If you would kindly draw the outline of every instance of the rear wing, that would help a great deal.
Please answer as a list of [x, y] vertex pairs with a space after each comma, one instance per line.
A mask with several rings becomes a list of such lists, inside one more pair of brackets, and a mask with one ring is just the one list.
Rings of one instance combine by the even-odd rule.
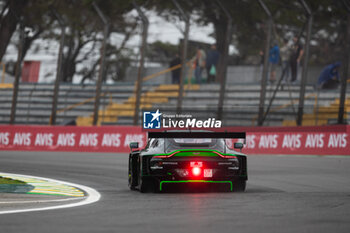
[[233, 139], [246, 139], [246, 133], [244, 132], [148, 132], [148, 138], [214, 138]]

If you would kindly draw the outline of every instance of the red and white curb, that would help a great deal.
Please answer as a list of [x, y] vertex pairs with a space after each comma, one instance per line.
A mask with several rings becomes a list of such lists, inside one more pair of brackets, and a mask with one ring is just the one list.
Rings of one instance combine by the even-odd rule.
[[24, 212], [41, 211], [76, 207], [91, 204], [99, 201], [101, 197], [100, 193], [96, 190], [90, 187], [82, 185], [64, 181], [53, 179], [35, 176], [17, 174], [7, 173], [2, 173], [1, 171], [0, 175], [2, 176], [14, 178], [21, 180], [31, 180], [33, 183], [35, 180], [39, 183], [48, 182], [48, 184], [55, 184], [59, 187], [65, 187], [65, 191], [68, 189], [75, 190], [79, 189], [86, 193], [84, 197], [77, 195], [64, 195], [67, 196], [72, 196], [72, 198], [61, 199], [57, 199], [49, 201], [30, 201], [8, 202], [4, 201], [0, 202], [0, 204], [28, 203], [32, 203], [55, 202], [60, 202], [76, 200], [79, 202], [58, 205], [46, 207], [30, 208], [25, 208], [21, 209], [0, 211], [0, 214], [22, 213]]

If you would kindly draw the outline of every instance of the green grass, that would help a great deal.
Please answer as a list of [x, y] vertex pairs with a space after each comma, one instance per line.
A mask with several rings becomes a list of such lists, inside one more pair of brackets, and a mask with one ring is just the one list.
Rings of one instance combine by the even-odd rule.
[[21, 185], [25, 185], [26, 183], [22, 181], [16, 180], [9, 178], [7, 178], [0, 176], [0, 185], [3, 184], [8, 184]]

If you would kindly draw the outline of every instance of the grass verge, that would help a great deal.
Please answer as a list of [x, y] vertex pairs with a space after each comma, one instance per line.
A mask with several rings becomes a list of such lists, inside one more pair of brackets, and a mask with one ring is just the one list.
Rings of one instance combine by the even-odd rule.
[[8, 184], [21, 185], [25, 185], [26, 183], [22, 181], [9, 178], [7, 178], [0, 176], [0, 185], [3, 184]]

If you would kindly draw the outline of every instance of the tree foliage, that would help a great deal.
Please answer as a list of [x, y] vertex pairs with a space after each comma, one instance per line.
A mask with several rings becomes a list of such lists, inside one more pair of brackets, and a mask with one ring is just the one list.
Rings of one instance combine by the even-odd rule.
[[[345, 18], [346, 14], [345, 10], [341, 5], [341, 1], [325, 0], [305, 0], [313, 12], [313, 25], [312, 38], [313, 42], [312, 53], [312, 62], [322, 64], [329, 62], [342, 56], [342, 47], [344, 43], [346, 22]], [[262, 8], [256, 0], [220, 0], [222, 4], [229, 12], [233, 20], [233, 33], [231, 43], [236, 47], [239, 52], [240, 61], [244, 62], [245, 58], [251, 55], [257, 55], [264, 45], [264, 40], [266, 36], [266, 23], [267, 17]], [[306, 33], [303, 29], [306, 22], [305, 12], [299, 0], [264, 0], [272, 14], [274, 24], [273, 29], [273, 38], [282, 41], [283, 38], [291, 39], [291, 37], [301, 35], [303, 39]], [[207, 25], [211, 22], [214, 26], [214, 36], [217, 42], [217, 46], [219, 51], [223, 52], [224, 36], [226, 32], [227, 19], [214, 0], [193, 0], [191, 1], [177, 0], [184, 9], [192, 18], [195, 23], [199, 25]], [[180, 16], [174, 5], [171, 1], [153, 0], [144, 5], [150, 9], [154, 9], [161, 15], [170, 20]]]
[[[101, 46], [102, 34], [104, 26], [95, 9], [93, 8], [91, 0], [84, 0], [80, 1], [76, 0], [47, 1], [43, 0], [33, 0], [29, 1], [23, 0], [14, 1], [8, 0], [2, 2], [0, 33], [0, 59], [4, 55], [12, 37], [22, 18], [23, 26], [31, 29], [31, 33], [25, 35], [23, 51], [23, 57], [25, 56], [33, 41], [38, 38], [60, 41], [61, 29], [56, 18], [53, 13], [53, 9], [64, 19], [66, 31], [62, 69], [64, 82], [71, 82], [75, 74], [77, 74], [77, 65], [84, 62], [92, 56], [97, 46]], [[125, 14], [133, 9], [131, 1], [113, 0], [115, 1], [103, 1], [95, 1], [110, 23], [110, 33], [119, 33], [125, 35], [120, 46], [111, 44], [108, 45], [107, 56], [122, 57], [123, 61], [126, 59], [120, 54], [124, 47], [126, 42], [135, 28], [137, 22], [127, 22], [125, 19]], [[94, 78], [99, 65], [99, 57], [89, 71], [84, 70], [79, 74], [83, 74], [83, 81]], [[91, 48], [83, 54], [82, 55], [83, 48]]]
[[[61, 31], [56, 18], [52, 13], [52, 9], [58, 12], [66, 23], [66, 38], [63, 59], [63, 81], [71, 82], [74, 75], [78, 74], [82, 75], [82, 81], [95, 79], [99, 66], [99, 54], [95, 54], [96, 49], [100, 47], [101, 43], [104, 25], [92, 5], [93, 0], [0, 0], [0, 60], [1, 60], [21, 20], [26, 28], [31, 28], [31, 33], [26, 34], [24, 45], [23, 55], [24, 57], [34, 41], [39, 38], [49, 39], [59, 41]], [[313, 12], [313, 23], [310, 61], [315, 64], [323, 64], [343, 59], [345, 38], [347, 13], [340, 1], [328, 0], [305, 0]], [[266, 23], [267, 17], [257, 0], [219, 0], [232, 17], [233, 23], [233, 31], [230, 43], [239, 51], [237, 63], [246, 63], [251, 56], [257, 56], [264, 46], [266, 34]], [[134, 9], [132, 0], [95, 0], [97, 4], [107, 17], [110, 23], [110, 33], [118, 33], [124, 36], [119, 45], [108, 42], [107, 51], [107, 75], [116, 80], [121, 79], [114, 73], [125, 74], [125, 66], [130, 64], [130, 55], [132, 51], [125, 46], [140, 22], [136, 18], [131, 21], [125, 15]], [[281, 41], [285, 38], [290, 39], [297, 34], [304, 38], [306, 33], [303, 29], [306, 21], [305, 12], [299, 0], [263, 0], [272, 13], [273, 21], [273, 38]], [[215, 27], [212, 35], [207, 35], [214, 37], [219, 51], [223, 54], [226, 29], [228, 19], [218, 5], [216, 0], [178, 0], [178, 2], [190, 18], [190, 22], [199, 26], [211, 24]], [[177, 21], [182, 18], [180, 13], [172, 1], [156, 0], [139, 0], [135, 1], [144, 9], [155, 11], [167, 21]], [[172, 45], [158, 41], [149, 45], [148, 58], [155, 61], [157, 57], [167, 60], [178, 51], [178, 45]], [[77, 66], [92, 58], [95, 58], [94, 64], [77, 71]]]

